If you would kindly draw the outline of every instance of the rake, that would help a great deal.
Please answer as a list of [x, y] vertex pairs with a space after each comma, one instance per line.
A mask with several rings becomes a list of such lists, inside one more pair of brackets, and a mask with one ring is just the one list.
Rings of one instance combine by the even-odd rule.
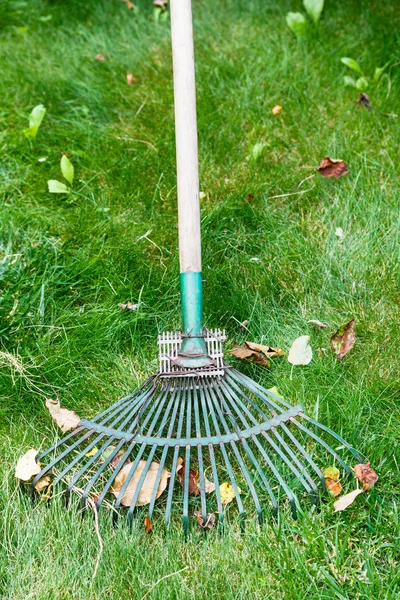
[[[104, 502], [114, 498], [113, 521], [124, 510], [131, 524], [135, 513], [152, 518], [155, 508], [165, 509], [165, 525], [169, 524], [178, 504], [181, 508], [184, 533], [188, 534], [189, 520], [195, 510], [205, 524], [211, 511], [218, 512], [218, 524], [222, 527], [228, 510], [219, 485], [228, 483], [233, 493], [240, 522], [243, 526], [247, 514], [256, 512], [261, 524], [266, 512], [276, 514], [280, 503], [286, 502], [296, 518], [301, 496], [309, 496], [310, 503], [317, 506], [326, 490], [325, 480], [318, 464], [322, 455], [339, 465], [349, 475], [354, 474], [340, 454], [344, 450], [361, 463], [362, 457], [340, 435], [305, 414], [300, 405], [293, 406], [273, 391], [266, 389], [223, 361], [224, 331], [203, 329], [200, 220], [194, 59], [191, 0], [170, 0], [174, 81], [181, 299], [184, 331], [159, 335], [159, 370], [139, 388], [91, 420], [82, 419], [77, 428], [36, 458], [47, 463], [33, 481], [33, 487], [45, 475], [54, 474], [53, 485], [66, 481], [66, 499], [79, 484], [82, 509], [94, 499], [98, 512]], [[206, 472], [211, 472], [216, 491], [207, 494]], [[152, 485], [144, 503], [141, 495], [150, 478]], [[123, 472], [125, 477], [117, 493], [114, 486]], [[129, 506], [125, 501], [130, 489]]]

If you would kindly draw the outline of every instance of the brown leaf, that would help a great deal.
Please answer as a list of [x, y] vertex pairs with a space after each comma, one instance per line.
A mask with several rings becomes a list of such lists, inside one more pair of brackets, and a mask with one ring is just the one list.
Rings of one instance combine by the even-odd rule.
[[[148, 470], [138, 496], [136, 506], [141, 506], [149, 504], [154, 490], [159, 467], [159, 463], [152, 462]], [[130, 506], [143, 471], [146, 465], [146, 461], [140, 460], [130, 480], [121, 502], [125, 506]], [[111, 491], [117, 498], [131, 469], [132, 464], [125, 464], [124, 466], [115, 478], [114, 485]], [[163, 468], [159, 485], [156, 494], [156, 499], [160, 496], [166, 488], [168, 479], [172, 474]]]
[[318, 320], [309, 320], [308, 323], [310, 323], [322, 329], [328, 328], [329, 327], [325, 324]]
[[363, 493], [363, 489], [357, 489], [345, 495], [340, 497], [334, 504], [335, 513], [344, 510], [353, 503], [355, 499], [359, 494]]
[[247, 193], [245, 197], [245, 200], [250, 203], [252, 203], [254, 201], [255, 197], [253, 193]]
[[338, 359], [342, 360], [347, 353], [353, 348], [356, 339], [355, 334], [355, 320], [353, 319], [346, 324], [341, 326], [337, 331], [330, 339], [330, 344]]
[[253, 362], [262, 366], [270, 367], [270, 363], [265, 353], [254, 349], [250, 348], [249, 344], [254, 347], [263, 348], [269, 352], [269, 356], [281, 356], [281, 350], [265, 346], [254, 344], [250, 342], [245, 342], [245, 346], [240, 346], [236, 343], [234, 346], [229, 352], [229, 353], [238, 358], [243, 359], [247, 358]]
[[132, 2], [130, 1], [132, 0], [122, 0], [126, 5], [129, 10], [133, 9], [133, 5], [134, 6]]
[[46, 406], [48, 409], [52, 418], [61, 429], [63, 433], [70, 431], [76, 428], [80, 421], [80, 417], [73, 411], [67, 409], [61, 408], [59, 400], [46, 399]]
[[275, 116], [280, 114], [282, 110], [282, 106], [278, 105], [277, 105], [273, 107], [272, 110], [273, 115], [275, 115]]
[[244, 320], [239, 326], [242, 331], [244, 332], [246, 330], [249, 323], [249, 321], [248, 320]]
[[261, 352], [266, 356], [269, 358], [285, 356], [285, 352], [280, 349], [268, 346], [247, 341], [244, 343], [252, 350], [257, 352]]
[[321, 175], [328, 178], [333, 177], [337, 179], [344, 175], [348, 174], [349, 170], [346, 164], [343, 160], [337, 159], [332, 159], [328, 157], [322, 159], [319, 166], [318, 171]]
[[144, 520], [144, 523], [145, 531], [147, 534], [151, 532], [153, 528], [153, 525], [151, 520], [147, 515]]
[[95, 59], [99, 61], [104, 62], [106, 60], [104, 56], [100, 53], [98, 53], [97, 55], [96, 53]]
[[325, 480], [326, 486], [329, 492], [335, 497], [339, 495], [342, 492], [342, 488], [341, 483], [332, 479], [326, 478]]
[[369, 97], [368, 95], [364, 93], [360, 93], [358, 100], [356, 100], [356, 103], [361, 106], [364, 106], [365, 108], [370, 110], [373, 109], [372, 105], [370, 104]]
[[125, 309], [133, 311], [136, 311], [139, 306], [139, 304], [134, 304], [129, 301], [125, 304], [121, 303], [118, 304], [118, 306], [121, 310], [125, 310]]
[[126, 76], [126, 78], [128, 85], [133, 85], [137, 81], [135, 77], [134, 77], [132, 73], [128, 73]]
[[249, 358], [253, 355], [253, 351], [246, 347], [235, 344], [233, 348], [229, 351], [229, 353], [238, 358], [242, 359]]
[[15, 477], [23, 481], [30, 481], [36, 475], [40, 473], [41, 469], [40, 465], [36, 461], [36, 457], [38, 453], [35, 449], [30, 449], [22, 456], [18, 460], [17, 464], [15, 468]]
[[363, 490], [366, 491], [372, 489], [379, 478], [377, 474], [373, 470], [370, 466], [370, 462], [366, 464], [359, 464], [355, 465], [354, 470], [355, 475], [363, 484]]
[[[189, 485], [188, 487], [189, 495], [194, 496], [198, 496], [201, 490], [200, 485], [200, 475], [199, 471], [190, 468], [189, 479]], [[185, 463], [182, 457], [178, 457], [176, 472], [178, 480], [182, 486], [184, 486], [185, 472]], [[204, 476], [204, 489], [205, 493], [209, 493], [215, 490], [215, 484], [211, 482]]]
[[199, 511], [195, 511], [194, 514], [200, 527], [204, 529], [211, 529], [215, 526], [216, 522], [216, 517], [214, 513], [207, 513], [205, 521], [202, 516], [202, 513]]

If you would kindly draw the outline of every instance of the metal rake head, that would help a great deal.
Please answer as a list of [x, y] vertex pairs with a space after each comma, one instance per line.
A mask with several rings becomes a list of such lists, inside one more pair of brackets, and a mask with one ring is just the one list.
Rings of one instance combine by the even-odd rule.
[[[105, 500], [114, 500], [113, 521], [117, 522], [120, 511], [126, 509], [130, 524], [136, 511], [143, 516], [141, 494], [148, 477], [152, 472], [152, 490], [146, 502], [146, 514], [151, 519], [156, 505], [164, 508], [166, 527], [175, 513], [177, 502], [181, 505], [184, 533], [188, 532], [189, 519], [197, 509], [206, 523], [207, 513], [218, 512], [218, 524], [223, 528], [225, 509], [220, 491], [220, 483], [227, 482], [232, 486], [240, 520], [243, 526], [246, 514], [256, 513], [261, 524], [265, 508], [276, 515], [281, 495], [287, 499], [295, 518], [300, 496], [308, 495], [312, 504], [317, 505], [327, 488], [320, 467], [327, 465], [327, 456], [351, 476], [353, 472], [340, 455], [337, 446], [350, 452], [358, 462], [362, 457], [339, 435], [305, 414], [299, 405], [293, 406], [233, 368], [225, 365], [223, 377], [176, 377], [165, 379], [159, 373], [149, 378], [141, 388], [122, 399], [92, 420], [81, 420], [77, 429], [37, 457], [37, 461], [50, 460], [33, 481], [32, 487], [45, 475], [54, 473], [53, 485], [66, 481], [66, 499], [79, 486], [83, 511], [89, 499], [99, 511]], [[205, 470], [211, 473], [216, 492], [206, 494]], [[192, 497], [191, 469], [199, 473], [198, 492]], [[167, 489], [160, 495], [160, 485], [166, 469], [171, 473]], [[122, 486], [116, 494], [115, 483], [123, 468], [127, 473]], [[124, 508], [124, 495], [133, 482], [129, 506]], [[183, 458], [185, 468], [183, 478], [177, 476], [177, 468]], [[321, 432], [330, 436], [333, 447], [319, 436]]]

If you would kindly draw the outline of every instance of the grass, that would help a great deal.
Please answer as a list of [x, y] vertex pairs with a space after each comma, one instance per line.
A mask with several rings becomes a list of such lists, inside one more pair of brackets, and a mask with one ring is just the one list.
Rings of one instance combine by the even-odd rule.
[[[81, 521], [74, 510], [64, 511], [60, 502], [34, 505], [14, 481], [14, 463], [28, 449], [50, 446], [57, 433], [44, 407], [44, 398], [58, 396], [64, 405], [89, 418], [134, 388], [157, 368], [157, 333], [179, 327], [179, 312], [172, 74], [168, 22], [154, 24], [150, 2], [141, 1], [133, 12], [118, 1], [80, 2], [13, 1], [0, 4], [1, 102], [0, 108], [1, 174], [0, 184], [1, 372], [0, 403], [2, 536], [0, 556], [1, 598], [14, 600], [125, 599], [251, 598], [396, 599], [400, 595], [399, 564], [398, 469], [395, 452], [400, 433], [398, 399], [398, 344], [399, 118], [400, 112], [398, 67], [369, 90], [373, 112], [355, 106], [356, 92], [343, 86], [342, 55], [357, 58], [366, 72], [398, 58], [398, 12], [393, 4], [327, 3], [318, 31], [309, 42], [298, 44], [284, 23], [285, 11], [301, 8], [299, 2], [194, 1], [202, 209], [206, 325], [226, 328], [230, 342], [244, 340], [237, 323], [249, 318], [247, 338], [287, 349], [297, 336], [310, 333], [315, 356], [310, 366], [292, 369], [287, 360], [274, 360], [271, 370], [239, 365], [269, 388], [276, 384], [284, 396], [300, 403], [367, 455], [381, 478], [375, 489], [345, 512], [334, 515], [330, 501], [318, 512], [304, 512], [296, 522], [284, 511], [258, 533], [251, 514], [246, 534], [239, 534], [233, 503], [226, 509], [233, 526], [223, 538], [211, 531], [206, 537], [193, 525], [188, 543], [183, 543], [178, 521], [164, 536], [160, 501], [153, 535], [146, 535], [139, 520], [133, 530], [101, 528], [104, 547], [95, 581], [92, 577], [100, 546], [90, 520]], [[357, 344], [342, 363], [329, 351], [329, 335], [350, 318], [356, 318]], [[77, 173], [71, 197], [48, 194], [46, 180], [60, 179], [59, 160], [67, 152]], [[322, 179], [314, 170], [323, 156], [344, 158], [351, 173], [338, 181]], [[31, 109], [42, 102], [48, 110], [34, 144], [22, 136]], [[312, 330], [307, 320], [317, 318], [329, 324], [331, 333]], [[140, 301], [137, 313], [118, 310], [118, 302]], [[258, 161], [247, 158], [258, 141], [266, 144]], [[279, 118], [271, 114], [275, 103], [284, 106]], [[127, 86], [127, 72], [133, 72], [138, 83]], [[343, 241], [334, 234], [338, 226], [344, 230]], [[106, 57], [105, 63], [93, 59], [98, 52]]]

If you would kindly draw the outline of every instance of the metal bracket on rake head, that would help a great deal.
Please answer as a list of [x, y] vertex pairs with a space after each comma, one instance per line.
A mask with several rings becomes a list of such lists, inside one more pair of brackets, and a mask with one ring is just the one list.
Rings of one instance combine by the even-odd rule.
[[160, 377], [165, 378], [188, 377], [194, 378], [201, 377], [216, 378], [224, 375], [223, 351], [223, 343], [226, 339], [225, 330], [216, 329], [212, 330], [205, 329], [202, 334], [207, 348], [207, 353], [213, 360], [213, 364], [209, 366], [195, 369], [196, 370], [183, 369], [176, 361], [180, 352], [183, 340], [186, 335], [179, 332], [166, 332], [158, 336], [159, 354], [159, 367]]

